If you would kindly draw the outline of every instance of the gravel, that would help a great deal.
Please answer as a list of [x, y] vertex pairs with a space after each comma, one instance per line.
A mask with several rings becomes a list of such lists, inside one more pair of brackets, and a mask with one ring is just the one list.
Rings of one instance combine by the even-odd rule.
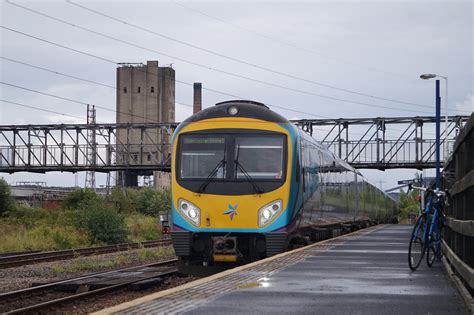
[[129, 291], [125, 289], [111, 293], [89, 298], [85, 300], [72, 302], [56, 308], [47, 310], [47, 313], [64, 314], [86, 314], [100, 310], [109, 307], [113, 306], [136, 299], [140, 297], [181, 285], [198, 279], [193, 277], [188, 277], [184, 278], [174, 277], [166, 285], [162, 286], [153, 287], [143, 291]]
[[[40, 263], [12, 268], [0, 269], [0, 293], [31, 287], [34, 283], [44, 283], [58, 281], [80, 276], [94, 272], [107, 271], [126, 267], [167, 260], [177, 258], [173, 255], [167, 254], [157, 257], [150, 257], [144, 258], [140, 256], [140, 249], [122, 252], [75, 258], [66, 260]], [[91, 265], [89, 269], [74, 271], [79, 264], [82, 267]], [[115, 266], [99, 266], [102, 264], [110, 263], [114, 262]], [[167, 253], [172, 253], [171, 247], [167, 247], [164, 252]]]

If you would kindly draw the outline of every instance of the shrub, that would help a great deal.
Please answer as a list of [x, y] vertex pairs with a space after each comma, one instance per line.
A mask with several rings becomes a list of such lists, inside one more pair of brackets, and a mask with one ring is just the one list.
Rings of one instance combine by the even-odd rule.
[[94, 190], [85, 188], [86, 189], [77, 189], [69, 193], [64, 200], [62, 205], [66, 209], [70, 209], [74, 210], [87, 207], [99, 203], [102, 199]]
[[74, 214], [74, 222], [77, 227], [85, 230], [89, 234], [91, 243], [103, 242], [109, 244], [115, 244], [125, 242], [127, 237], [127, 232], [125, 224], [124, 217], [120, 214], [112, 207], [106, 206], [103, 203], [97, 202], [94, 204], [90, 204], [86, 207], [82, 208]]
[[121, 213], [131, 213], [136, 210], [134, 205], [137, 195], [136, 191], [132, 189], [128, 188], [129, 189], [124, 189], [119, 187], [116, 187], [112, 190], [111, 194], [106, 197], [107, 202], [117, 209]]
[[4, 221], [12, 223], [20, 224], [31, 228], [37, 226], [41, 222], [49, 222], [54, 225], [57, 220], [58, 213], [53, 213], [41, 208], [35, 208], [25, 205], [18, 205], [10, 211], [5, 212], [4, 217]]
[[142, 213], [147, 215], [151, 215], [157, 217], [160, 211], [169, 211], [171, 205], [170, 203], [169, 192], [165, 190], [157, 190], [150, 188], [145, 188], [140, 191], [138, 198], [136, 207], [138, 211]]
[[6, 181], [2, 179], [0, 179], [0, 216], [4, 215], [6, 212], [11, 211], [15, 208], [15, 204], [13, 199], [11, 195], [10, 189]]
[[126, 222], [127, 227], [128, 231], [128, 240], [131, 242], [140, 242], [148, 240], [152, 240], [161, 239], [161, 228], [158, 222], [156, 217], [149, 216], [137, 213], [127, 217]]
[[409, 191], [411, 192], [406, 193], [402, 190], [400, 190], [399, 205], [400, 211], [399, 213], [400, 219], [407, 219], [409, 214], [412, 213], [418, 213], [420, 205], [420, 204], [416, 199], [418, 192], [415, 190]]

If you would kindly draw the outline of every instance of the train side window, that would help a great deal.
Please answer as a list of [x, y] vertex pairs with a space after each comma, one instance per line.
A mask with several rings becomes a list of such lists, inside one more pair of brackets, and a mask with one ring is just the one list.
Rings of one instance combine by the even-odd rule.
[[296, 159], [296, 177], [295, 179], [297, 183], [300, 183], [301, 173], [302, 170], [299, 159], [300, 158]]

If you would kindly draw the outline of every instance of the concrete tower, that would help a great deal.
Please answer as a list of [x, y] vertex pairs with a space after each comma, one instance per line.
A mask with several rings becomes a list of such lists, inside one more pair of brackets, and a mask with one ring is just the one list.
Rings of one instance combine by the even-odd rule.
[[[117, 69], [117, 110], [116, 119], [117, 123], [142, 123], [175, 122], [175, 71], [170, 67], [158, 67], [158, 61], [148, 61], [146, 65], [140, 63], [138, 64], [122, 63]], [[147, 135], [143, 136], [140, 129], [135, 129], [129, 134], [124, 130], [118, 130], [117, 135], [117, 164], [131, 165], [136, 164], [155, 164], [160, 163], [170, 155], [170, 149], [168, 145], [170, 141], [170, 136], [162, 133], [158, 128], [156, 131], [147, 129]], [[163, 181], [167, 181], [168, 174], [162, 176], [148, 172], [137, 172], [128, 171], [118, 174], [118, 185], [137, 186], [137, 175], [155, 175], [155, 186], [167, 186]], [[131, 143], [145, 143], [145, 150], [140, 150], [140, 145], [123, 146], [127, 141], [127, 136]], [[161, 144], [166, 144], [162, 148]]]

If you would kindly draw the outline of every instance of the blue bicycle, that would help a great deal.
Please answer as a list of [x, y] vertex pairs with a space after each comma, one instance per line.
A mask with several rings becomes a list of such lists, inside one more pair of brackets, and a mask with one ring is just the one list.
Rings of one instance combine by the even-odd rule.
[[409, 268], [414, 271], [419, 267], [425, 253], [427, 252], [426, 262], [429, 267], [431, 267], [436, 259], [440, 259], [442, 254], [441, 250], [442, 230], [445, 221], [444, 214], [444, 207], [446, 206], [447, 202], [448, 193], [437, 189], [410, 186], [409, 189], [413, 188], [426, 192], [426, 205], [424, 210], [418, 218], [413, 229], [410, 241], [408, 255]]

